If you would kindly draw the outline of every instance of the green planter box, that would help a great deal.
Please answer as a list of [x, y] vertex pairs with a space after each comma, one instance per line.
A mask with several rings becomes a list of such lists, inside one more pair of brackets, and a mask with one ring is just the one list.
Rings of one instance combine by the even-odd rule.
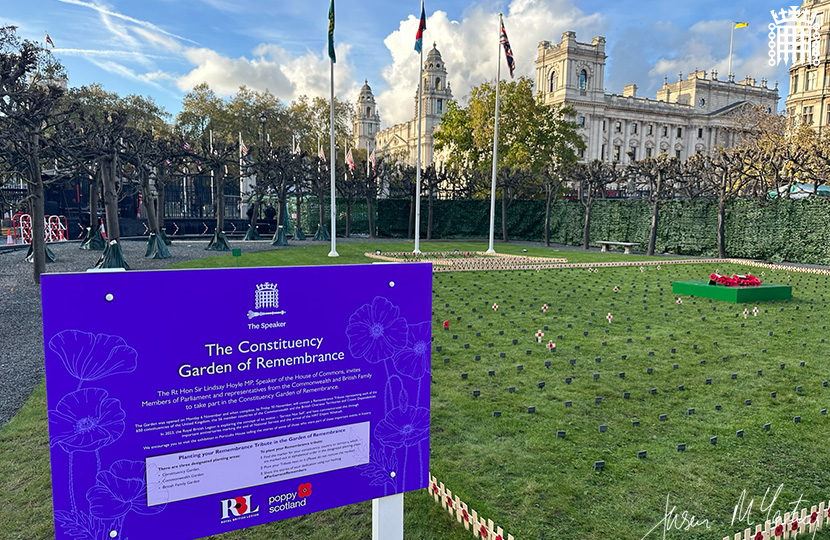
[[709, 285], [707, 280], [694, 280], [696, 281], [673, 282], [672, 291], [675, 294], [687, 295], [736, 303], [748, 303], [772, 300], [787, 300], [792, 298], [792, 287], [788, 285], [764, 284], [759, 286], [737, 287], [731, 287], [720, 285]]

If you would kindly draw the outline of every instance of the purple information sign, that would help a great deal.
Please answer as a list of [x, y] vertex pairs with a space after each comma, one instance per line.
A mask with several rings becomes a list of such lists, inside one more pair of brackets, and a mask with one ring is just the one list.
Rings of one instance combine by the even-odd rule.
[[426, 487], [428, 475], [431, 287], [432, 276], [430, 264], [377, 265], [44, 275], [42, 285], [46, 373], [56, 540], [121, 538], [157, 540], [192, 539]]

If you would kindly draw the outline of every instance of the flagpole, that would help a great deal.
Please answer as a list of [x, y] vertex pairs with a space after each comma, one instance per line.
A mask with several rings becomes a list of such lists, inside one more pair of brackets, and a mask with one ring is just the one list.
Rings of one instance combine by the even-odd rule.
[[489, 241], [489, 246], [487, 253], [494, 254], [494, 231], [495, 209], [496, 184], [497, 168], [497, 158], [498, 150], [497, 146], [498, 136], [499, 95], [500, 77], [501, 33], [501, 28], [502, 14], [499, 14], [499, 37], [497, 51], [497, 76], [495, 85], [496, 87], [495, 110], [493, 153], [491, 191], [490, 218]]
[[732, 66], [733, 46], [733, 42], [735, 25], [735, 21], [731, 22], [730, 44], [730, 48], [728, 66], [727, 80], [729, 80], [732, 73]]
[[331, 94], [330, 117], [330, 156], [332, 156], [332, 165], [330, 173], [331, 195], [330, 213], [331, 241], [331, 250], [328, 257], [338, 257], [339, 255], [336, 250], [336, 215], [335, 168], [334, 164], [335, 150], [334, 123], [334, 61], [330, 62], [331, 68]]
[[416, 159], [416, 185], [415, 218], [415, 241], [413, 253], [420, 254], [419, 244], [420, 226], [420, 202], [421, 180], [421, 145], [422, 129], [423, 89], [423, 47], [421, 47], [419, 63], [419, 88], [418, 111], [418, 137]]

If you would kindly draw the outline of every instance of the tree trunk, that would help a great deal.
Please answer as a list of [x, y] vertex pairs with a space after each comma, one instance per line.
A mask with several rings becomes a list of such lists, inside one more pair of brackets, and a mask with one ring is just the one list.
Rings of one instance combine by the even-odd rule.
[[408, 226], [408, 230], [407, 239], [413, 239], [414, 237], [413, 235], [415, 207], [414, 196], [410, 200], [410, 205]]
[[352, 207], [351, 196], [345, 198], [346, 208], [346, 214], [345, 233], [345, 237], [350, 237], [351, 213], [351, 205]]
[[583, 249], [587, 251], [589, 247], [590, 235], [590, 222], [592, 205], [592, 201], [589, 200], [585, 206], [584, 224], [583, 237]]
[[106, 231], [108, 240], [120, 240], [120, 230], [118, 216], [118, 206], [117, 191], [115, 179], [117, 172], [117, 161], [115, 155], [102, 163], [103, 175], [103, 187], [107, 229]]
[[434, 191], [431, 186], [429, 186], [428, 205], [428, 214], [427, 233], [426, 240], [432, 240], [433, 216], [433, 211]]
[[156, 179], [156, 189], [157, 193], [156, 204], [156, 216], [158, 223], [158, 233], [165, 232], [166, 235], [165, 218], [165, 183], [159, 181], [158, 176]]
[[658, 226], [659, 208], [659, 202], [656, 198], [653, 203], [652, 212], [652, 216], [651, 225], [647, 255], [652, 256], [654, 255], [656, 243], [656, 238]]
[[98, 219], [98, 205], [100, 197], [100, 189], [102, 173], [102, 165], [100, 162], [96, 172], [95, 177], [89, 181], [89, 201], [90, 221], [89, 225], [91, 229], [90, 232], [90, 237], [99, 229], [100, 225]]
[[33, 134], [31, 142], [31, 153], [29, 157], [30, 187], [31, 201], [30, 205], [32, 232], [33, 274], [33, 280], [35, 284], [40, 284], [40, 275], [45, 272], [46, 261], [45, 248], [45, 226], [44, 221], [45, 213], [44, 204], [45, 200], [39, 153], [39, 134]]
[[503, 240], [505, 243], [509, 242], [507, 232], [507, 188], [505, 185], [502, 189], [502, 230]]
[[374, 202], [373, 193], [370, 192], [374, 187], [374, 180], [369, 187], [371, 188], [367, 192], [367, 207], [368, 215], [369, 235], [370, 239], [375, 239], [374, 209]]
[[214, 169], [215, 182], [216, 216], [216, 232], [222, 232], [224, 228], [225, 212], [225, 198], [224, 189], [225, 179], [223, 167], [220, 166]]
[[297, 210], [296, 212], [295, 229], [294, 236], [297, 237], [297, 231], [302, 229], [301, 223], [302, 223], [301, 219], [302, 213], [301, 213], [303, 194], [298, 190], [296, 197], [296, 206]]
[[720, 197], [718, 203], [718, 221], [717, 230], [718, 252], [718, 258], [722, 259], [726, 257], [725, 250], [725, 197]]
[[550, 221], [552, 206], [552, 196], [551, 189], [549, 186], [546, 190], [546, 204], [545, 213], [544, 230], [545, 228], [544, 236], [545, 246], [550, 248]]
[[156, 212], [156, 205], [151, 193], [149, 182], [149, 175], [142, 171], [141, 190], [145, 211], [147, 215], [148, 227], [152, 232], [159, 233], [159, 225]]
[[325, 196], [318, 194], [319, 210], [319, 225], [322, 229], [325, 225], [324, 221], [325, 211]]

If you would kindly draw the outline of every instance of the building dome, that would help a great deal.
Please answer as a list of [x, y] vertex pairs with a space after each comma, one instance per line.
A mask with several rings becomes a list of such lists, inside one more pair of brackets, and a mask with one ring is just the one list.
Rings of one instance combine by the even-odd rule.
[[364, 84], [360, 90], [358, 101], [373, 101], [373, 94], [366, 78]]

